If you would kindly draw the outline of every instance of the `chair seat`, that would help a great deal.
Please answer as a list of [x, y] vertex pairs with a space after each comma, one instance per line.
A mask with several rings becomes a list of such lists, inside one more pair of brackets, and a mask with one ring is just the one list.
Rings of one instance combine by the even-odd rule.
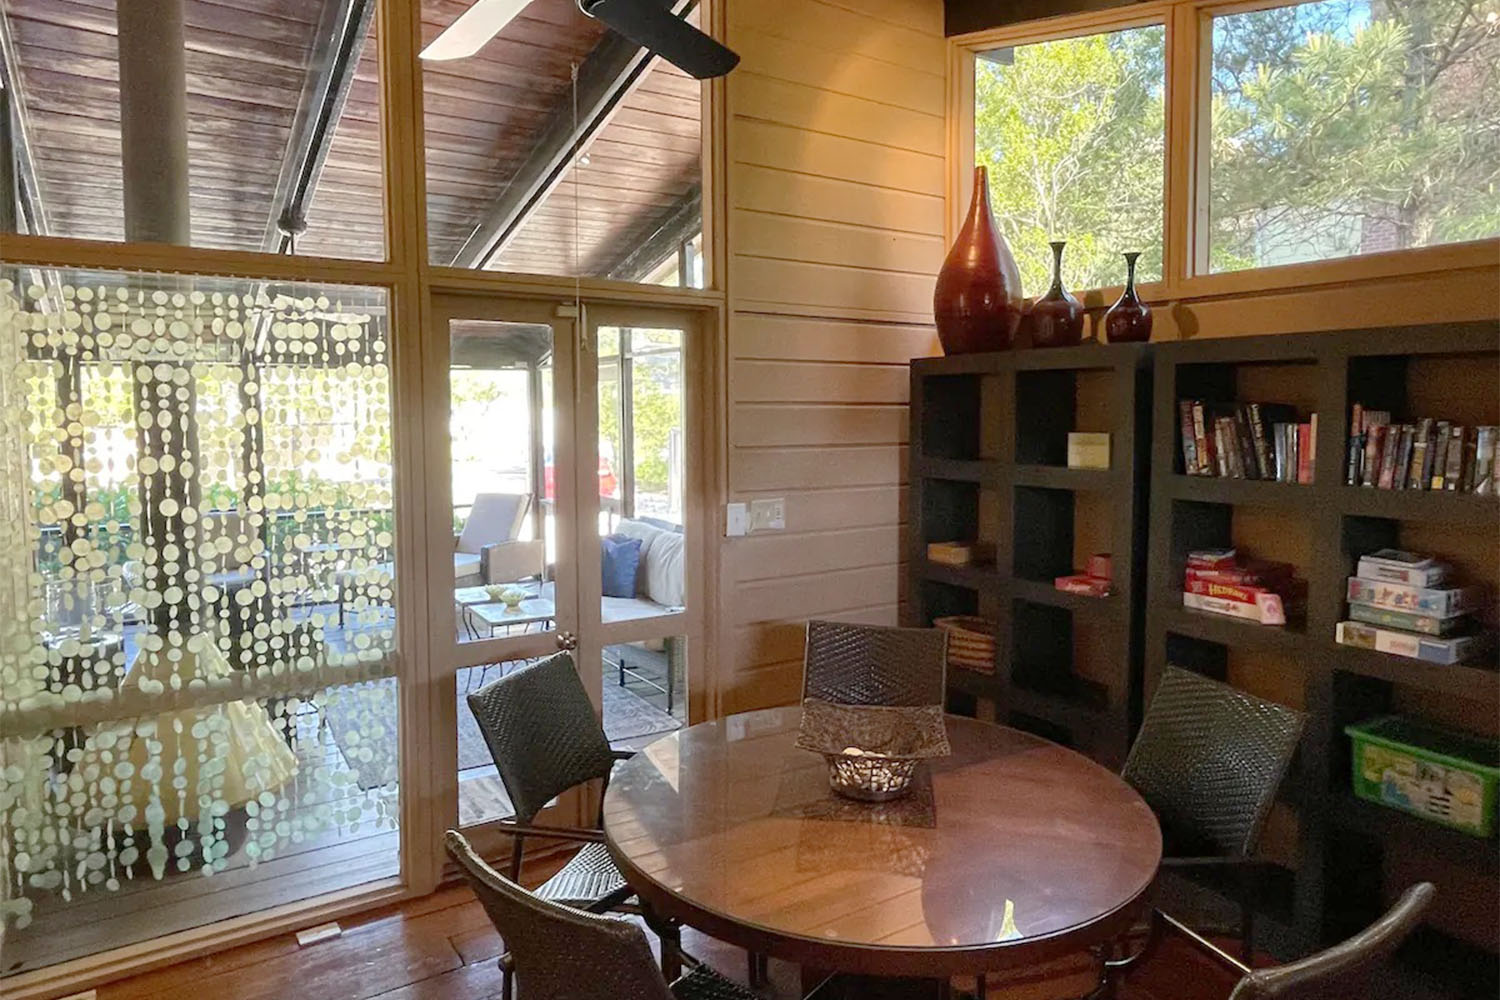
[[626, 887], [625, 880], [609, 855], [605, 844], [591, 843], [586, 845], [553, 876], [535, 891], [540, 898], [581, 909]]
[[670, 985], [671, 991], [676, 1000], [760, 1000], [759, 995], [745, 987], [726, 978], [704, 965], [700, 965]]

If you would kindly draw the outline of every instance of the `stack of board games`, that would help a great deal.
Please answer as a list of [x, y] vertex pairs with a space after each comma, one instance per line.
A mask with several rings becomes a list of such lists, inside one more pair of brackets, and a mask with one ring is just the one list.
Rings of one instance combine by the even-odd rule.
[[1288, 564], [1240, 558], [1235, 549], [1193, 551], [1188, 554], [1183, 587], [1183, 603], [1186, 608], [1225, 615], [1264, 625], [1286, 625], [1289, 610], [1294, 616], [1299, 613], [1305, 598], [1305, 583], [1296, 578], [1292, 567]]
[[1450, 586], [1451, 566], [1432, 557], [1394, 549], [1382, 549], [1360, 558], [1355, 575], [1348, 578], [1349, 617], [1335, 628], [1338, 643], [1441, 664], [1455, 664], [1474, 657], [1481, 649], [1484, 637], [1478, 633], [1471, 612], [1480, 605], [1479, 588]]
[[1318, 415], [1301, 421], [1294, 406], [1271, 403], [1218, 403], [1195, 399], [1179, 399], [1179, 432], [1185, 471], [1189, 475], [1308, 484], [1314, 480]]
[[1412, 423], [1391, 424], [1391, 413], [1355, 404], [1351, 410], [1345, 476], [1346, 485], [1395, 490], [1426, 490], [1496, 495], [1495, 475], [1500, 462], [1500, 429], [1493, 425], [1465, 426], [1452, 421], [1423, 417]]

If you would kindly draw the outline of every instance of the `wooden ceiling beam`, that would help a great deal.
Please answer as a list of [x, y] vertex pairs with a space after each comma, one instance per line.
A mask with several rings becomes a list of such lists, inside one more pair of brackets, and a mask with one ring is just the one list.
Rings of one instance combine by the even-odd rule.
[[14, 225], [6, 231], [17, 231], [16, 223], [24, 224], [24, 232], [34, 235], [51, 235], [50, 229], [41, 196], [33, 151], [29, 139], [28, 124], [24, 96], [19, 89], [19, 64], [8, 18], [0, 14], [0, 88], [5, 94], [5, 119], [0, 125], [4, 132], [3, 145], [11, 174], [3, 197], [14, 199], [10, 214], [19, 213], [19, 217], [11, 220]]
[[[526, 159], [461, 246], [451, 262], [454, 267], [482, 268], [503, 251], [531, 214], [563, 179], [578, 153], [603, 128], [618, 105], [646, 73], [652, 53], [611, 30], [577, 68], [576, 99], [571, 89], [550, 115]], [[697, 0], [671, 0], [671, 11], [678, 16], [686, 16], [697, 4]]]
[[638, 282], [669, 257], [678, 254], [683, 243], [693, 238], [702, 229], [702, 191], [700, 185], [695, 185], [676, 204], [661, 214], [648, 231], [650, 235], [637, 245], [624, 247], [615, 252], [614, 258], [597, 270], [612, 279]]
[[271, 204], [272, 208], [262, 240], [263, 250], [284, 253], [293, 245], [290, 232], [300, 232], [306, 225], [306, 219], [368, 37], [376, 0], [326, 0], [317, 30], [315, 45]]

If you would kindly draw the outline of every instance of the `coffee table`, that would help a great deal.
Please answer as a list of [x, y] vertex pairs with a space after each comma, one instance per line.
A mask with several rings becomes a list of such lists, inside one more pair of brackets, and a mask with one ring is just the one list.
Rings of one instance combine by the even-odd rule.
[[470, 604], [462, 606], [467, 625], [478, 639], [480, 627], [487, 629], [487, 637], [494, 638], [496, 629], [504, 629], [506, 635], [519, 626], [524, 632], [534, 625], [541, 625], [543, 632], [553, 621], [557, 612], [551, 600], [539, 597], [524, 599], [514, 611], [502, 603], [487, 600], [483, 603]]

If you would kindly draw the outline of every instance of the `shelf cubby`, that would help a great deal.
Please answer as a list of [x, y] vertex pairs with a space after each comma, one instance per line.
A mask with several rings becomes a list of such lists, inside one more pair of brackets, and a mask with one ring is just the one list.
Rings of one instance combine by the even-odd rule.
[[[1500, 584], [1500, 503], [1496, 497], [1345, 486], [1349, 414], [1352, 403], [1390, 410], [1395, 422], [1422, 416], [1500, 425], [1500, 325], [1478, 322], [1281, 336], [1207, 339], [1156, 345], [1144, 661], [1147, 693], [1168, 663], [1185, 667], [1305, 710], [1309, 717], [1297, 764], [1282, 797], [1297, 803], [1293, 870], [1288, 871], [1290, 913], [1300, 948], [1310, 949], [1374, 916], [1397, 882], [1419, 869], [1437, 871], [1440, 892], [1457, 892], [1456, 874], [1484, 855], [1492, 885], [1498, 847], [1356, 799], [1350, 790], [1352, 751], [1343, 726], [1389, 712], [1474, 728], [1492, 735], [1500, 714], [1500, 674], [1493, 659], [1449, 667], [1336, 644], [1335, 625], [1346, 616], [1345, 583], [1361, 555], [1386, 546], [1433, 552], [1456, 564], [1461, 583]], [[1289, 403], [1303, 416], [1318, 413], [1315, 476], [1310, 485], [1184, 475], [1176, 403], [1181, 398]], [[1307, 583], [1307, 612], [1284, 627], [1261, 626], [1182, 607], [1182, 575], [1188, 550], [1229, 545], [1295, 566]], [[1481, 616], [1493, 630], [1496, 608]]]
[[[995, 623], [998, 667], [994, 677], [950, 668], [951, 703], [1071, 743], [1113, 767], [1121, 764], [1139, 709], [1141, 604], [1146, 450], [1149, 446], [1149, 345], [1087, 345], [915, 360], [911, 369], [911, 509], [917, 522], [909, 533], [912, 582], [907, 621], [925, 626], [960, 603], [931, 585], [960, 586], [974, 595], [970, 611]], [[1089, 555], [1104, 550], [1113, 556], [1113, 595], [1097, 599], [1056, 591], [1053, 580], [1082, 570]], [[926, 543], [963, 538], [993, 542], [997, 557], [993, 567], [938, 567], [926, 561]], [[1110, 468], [1067, 468], [1067, 436], [1072, 431], [1110, 433]], [[1104, 635], [1085, 650], [1092, 661], [1076, 672], [1074, 635]], [[1067, 639], [1044, 651], [1034, 644], [1051, 631]]]

